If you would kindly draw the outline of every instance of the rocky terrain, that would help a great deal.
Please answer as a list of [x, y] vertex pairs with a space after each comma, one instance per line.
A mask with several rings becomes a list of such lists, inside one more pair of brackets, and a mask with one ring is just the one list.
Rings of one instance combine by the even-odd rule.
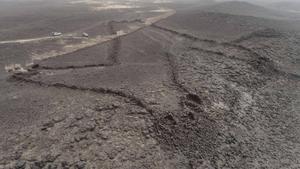
[[[3, 34], [0, 45], [0, 57], [3, 68], [0, 72], [0, 169], [81, 169], [106, 168], [139, 169], [144, 168], [163, 169], [262, 169], [300, 169], [300, 57], [300, 28], [294, 17], [272, 18], [240, 15], [236, 13], [228, 13], [224, 8], [228, 3], [205, 7], [184, 7], [162, 2], [154, 3], [143, 2], [137, 5], [143, 8], [118, 9], [116, 13], [122, 13], [124, 9], [128, 14], [120, 19], [119, 14], [88, 27], [76, 27], [80, 30], [91, 30], [89, 39], [74, 39], [72, 27], [63, 26], [72, 38], [60, 37], [21, 43], [12, 39], [12, 44]], [[237, 4], [236, 8], [253, 9], [253, 5]], [[20, 39], [33, 37], [20, 37], [12, 32], [11, 36]], [[20, 66], [6, 66], [12, 64], [20, 64]], [[81, 12], [85, 15], [91, 16], [85, 12]]]

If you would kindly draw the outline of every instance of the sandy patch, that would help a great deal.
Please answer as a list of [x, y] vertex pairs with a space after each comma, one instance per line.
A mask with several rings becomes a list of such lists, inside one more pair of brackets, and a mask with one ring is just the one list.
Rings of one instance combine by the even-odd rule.
[[176, 13], [176, 11], [171, 9], [169, 9], [168, 12], [167, 12], [164, 14], [158, 16], [152, 17], [146, 19], [145, 22], [146, 25], [150, 25], [158, 21], [166, 18]]
[[170, 12], [170, 9], [162, 8], [161, 8], [154, 10], [150, 10], [149, 12], [161, 13], [166, 12]]
[[79, 44], [65, 45], [61, 51], [52, 51], [41, 54], [33, 54], [32, 56], [32, 60], [42, 60], [48, 58], [54, 57], [58, 57], [58, 56], [70, 53], [75, 52], [78, 50], [88, 47], [98, 44], [103, 43], [116, 38], [119, 37], [132, 33], [139, 29], [150, 25], [162, 19], [164, 19], [174, 14], [176, 12], [173, 10], [168, 10], [168, 12], [154, 17], [147, 18], [142, 24], [130, 27], [129, 28], [129, 29], [125, 31], [123, 30], [119, 30], [116, 34], [112, 35], [100, 35], [94, 38], [85, 39], [80, 43]]
[[104, 1], [94, 0], [73, 0], [75, 1], [71, 1], [68, 3], [75, 4], [80, 4], [81, 3], [94, 5], [95, 4], [111, 4], [115, 3], [111, 1], [102, 2]]
[[85, 0], [76, 0], [69, 3], [74, 4], [79, 4], [81, 3], [91, 5], [91, 8], [94, 10], [105, 10], [120, 9], [124, 9], [139, 8], [139, 7], [128, 2], [121, 3], [119, 2], [109, 1]]
[[139, 8], [138, 6], [128, 5], [113, 4], [111, 5], [106, 5], [95, 7], [93, 7], [93, 10], [97, 10], [97, 11], [101, 10], [105, 10], [120, 9], [128, 9]]
[[167, 3], [172, 3], [172, 1], [170, 0], [156, 0], [152, 3], [160, 4]]

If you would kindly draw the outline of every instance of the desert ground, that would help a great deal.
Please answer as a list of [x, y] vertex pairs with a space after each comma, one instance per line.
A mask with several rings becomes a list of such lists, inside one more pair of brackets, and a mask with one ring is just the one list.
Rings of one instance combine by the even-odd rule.
[[[9, 1], [0, 0], [0, 103], [0, 169], [251, 169], [300, 169], [300, 13], [294, 5], [278, 2], [268, 6], [261, 6], [244, 2], [224, 2], [200, 1], [182, 2], [174, 1], [129, 1], [73, 0], [58, 1], [30, 0]], [[51, 32], [62, 32], [61, 36], [52, 36]], [[87, 37], [81, 35], [87, 33]]]

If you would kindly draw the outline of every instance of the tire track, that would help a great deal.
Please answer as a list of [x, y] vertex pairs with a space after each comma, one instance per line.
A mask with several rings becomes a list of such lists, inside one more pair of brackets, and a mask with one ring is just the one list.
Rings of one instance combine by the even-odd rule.
[[126, 24], [133, 23], [145, 23], [140, 19], [135, 19], [131, 20], [123, 20], [117, 21], [113, 20], [108, 22], [108, 26], [110, 24], [120, 23], [118, 24], [122, 23]]
[[[118, 60], [119, 53], [121, 48], [121, 39], [122, 38], [118, 37], [114, 39], [110, 42], [112, 43], [108, 50], [109, 56], [108, 58], [110, 62], [114, 65], [118, 64], [119, 61]], [[121, 23], [126, 21], [117, 22], [116, 21], [112, 21], [108, 23], [108, 27], [110, 34], [117, 34], [116, 30], [115, 29], [114, 23]], [[125, 22], [127, 23], [131, 23], [128, 21]]]
[[[109, 48], [109, 60], [111, 61], [113, 65], [115, 65], [119, 64], [119, 59], [118, 59], [121, 48], [122, 43], [121, 37], [116, 37], [116, 38], [112, 40], [112, 45], [110, 50]], [[130, 20], [114, 21], [110, 21], [108, 24], [108, 28], [111, 35], [116, 34], [118, 30], [115, 29], [115, 24], [124, 24], [139, 23], [143, 23], [140, 19], [136, 19], [134, 20]]]
[[[180, 82], [179, 75], [179, 68], [177, 60], [175, 55], [169, 51], [165, 53], [165, 57], [168, 64], [170, 77], [177, 90], [181, 93], [179, 105], [180, 105], [180, 109], [175, 111], [169, 112], [165, 112], [165, 115], [155, 118], [154, 125], [155, 133], [160, 143], [163, 147], [176, 152], [179, 152], [188, 158], [189, 162], [188, 168], [193, 168], [192, 163], [195, 158], [199, 158], [203, 156], [196, 153], [200, 151], [204, 154], [213, 154], [215, 147], [214, 141], [207, 143], [202, 141], [202, 138], [215, 137], [216, 135], [215, 128], [210, 126], [216, 126], [216, 123], [204, 112], [203, 107], [207, 102], [204, 97], [200, 96], [196, 93], [191, 92], [184, 84]], [[209, 153], [204, 150], [203, 147], [210, 149]], [[215, 140], [214, 138], [211, 140]], [[193, 147], [193, 149], [189, 148]]]
[[[31, 76], [38, 72], [38, 70], [34, 70], [26, 74], [18, 74], [12, 75], [12, 79], [22, 82], [40, 86], [45, 87], [49, 87], [74, 90], [84, 92], [92, 92], [98, 94], [108, 94], [117, 97], [121, 97], [130, 100], [131, 103], [140, 107], [144, 109], [148, 112], [150, 116], [150, 120], [153, 121], [153, 130], [151, 131], [151, 135], [158, 140], [159, 143], [165, 148], [172, 147], [173, 150], [177, 152], [178, 151], [184, 154], [192, 159], [193, 154], [189, 153], [190, 151], [188, 147], [195, 146], [197, 150], [202, 150], [200, 145], [201, 141], [198, 137], [200, 137], [197, 129], [201, 128], [200, 124], [193, 120], [195, 118], [192, 112], [187, 115], [191, 116], [187, 119], [186, 112], [179, 111], [177, 112], [167, 112], [163, 110], [157, 110], [148, 105], [144, 99], [140, 98], [129, 92], [120, 91], [107, 88], [94, 88], [82, 87], [74, 85], [69, 85], [62, 83], [49, 83], [31, 79]], [[179, 73], [178, 64], [176, 60], [176, 56], [169, 52], [166, 52], [165, 55], [169, 68], [170, 72], [170, 78], [177, 88], [185, 97], [181, 97], [182, 111], [186, 110], [186, 106], [194, 108], [194, 112], [198, 111], [200, 107], [203, 103], [202, 99], [198, 95], [193, 93], [180, 82], [179, 77]], [[190, 122], [195, 122], [195, 130], [191, 130], [187, 127]], [[211, 122], [210, 123], [209, 118], [205, 117], [204, 121], [210, 124], [215, 124]], [[197, 140], [192, 142], [187, 145], [185, 143], [190, 139]], [[204, 131], [200, 134], [206, 134], [212, 132]], [[182, 147], [177, 147], [180, 145]]]
[[[189, 147], [176, 148], [177, 146], [182, 144], [187, 141], [189, 134], [193, 134], [192, 138], [196, 140], [198, 131], [196, 130], [189, 131], [190, 129], [186, 126], [191, 121], [187, 121], [185, 117], [179, 118], [177, 117], [176, 112], [168, 112], [161, 110], [157, 110], [150, 107], [146, 102], [146, 101], [128, 92], [106, 88], [93, 88], [81, 87], [74, 85], [68, 85], [61, 83], [57, 83], [51, 84], [43, 82], [36, 80], [30, 79], [31, 75], [38, 73], [36, 72], [31, 72], [28, 74], [24, 74], [14, 75], [11, 77], [13, 81], [26, 83], [43, 87], [47, 88], [50, 87], [58, 89], [67, 89], [75, 91], [84, 92], [91, 92], [97, 94], [107, 94], [116, 97], [120, 97], [126, 99], [127, 104], [132, 104], [137, 106], [145, 110], [149, 113], [147, 117], [153, 124], [149, 130], [149, 136], [157, 140], [162, 147], [168, 151], [172, 149], [176, 152], [182, 153], [189, 157], [191, 157], [187, 150]], [[175, 132], [182, 127], [184, 127], [184, 133]], [[193, 99], [193, 96], [187, 96], [187, 99]], [[192, 145], [197, 143], [191, 143]], [[147, 114], [142, 113], [146, 116]]]
[[[198, 142], [193, 143], [189, 143], [188, 142], [189, 146], [185, 146], [185, 144], [188, 140], [188, 138], [197, 139], [199, 132], [195, 130], [190, 131], [188, 127], [186, 127], [189, 122], [184, 117], [178, 118], [176, 114], [177, 112], [167, 112], [163, 110], [157, 110], [148, 105], [144, 99], [140, 98], [129, 92], [119, 90], [115, 90], [107, 88], [94, 88], [82, 87], [74, 85], [69, 85], [62, 83], [50, 83], [44, 82], [37, 80], [31, 79], [32, 75], [39, 73], [37, 67], [36, 70], [32, 70], [27, 73], [23, 74], [14, 74], [11, 78], [17, 81], [31, 84], [36, 85], [43, 87], [50, 87], [62, 89], [68, 89], [76, 91], [86, 92], [90, 92], [98, 94], [108, 94], [117, 97], [121, 97], [127, 100], [130, 100], [131, 103], [144, 109], [148, 112], [150, 116], [150, 120], [153, 121], [153, 129], [150, 134], [159, 141], [161, 145], [174, 147], [173, 150], [178, 151], [184, 154], [189, 157], [192, 155], [188, 152], [189, 147], [194, 145], [198, 145]], [[166, 57], [170, 71], [171, 80], [177, 87], [185, 96], [182, 100], [183, 103], [189, 101], [195, 103], [199, 106], [202, 102], [201, 98], [198, 95], [194, 94], [180, 82], [179, 77], [179, 73], [178, 66], [176, 61], [176, 57], [172, 54], [167, 52]], [[100, 64], [79, 66], [59, 67], [58, 68], [44, 67], [46, 69], [52, 69], [56, 70], [63, 69], [77, 69], [90, 67], [107, 66], [113, 66], [114, 64], [118, 64], [118, 57], [120, 50], [121, 46], [121, 42], [119, 37], [114, 39], [110, 54], [110, 58], [113, 64]], [[176, 132], [183, 127], [183, 132]], [[182, 145], [183, 146], [178, 148], [178, 145]], [[201, 150], [200, 146], [196, 148]], [[187, 137], [191, 135], [193, 137]], [[191, 168], [193, 166], [188, 166]]]
[[32, 84], [37, 85], [43, 87], [50, 87], [62, 89], [69, 89], [77, 91], [86, 92], [92, 92], [98, 94], [109, 94], [113, 96], [120, 97], [124, 98], [129, 100], [136, 105], [144, 109], [148, 112], [149, 112], [151, 116], [155, 116], [154, 115], [155, 110], [150, 107], [144, 100], [135, 96], [135, 95], [128, 92], [121, 91], [119, 90], [115, 90], [107, 88], [93, 88], [81, 87], [74, 85], [68, 85], [61, 83], [52, 83], [54, 84], [46, 83], [41, 81], [30, 79], [31, 76], [37, 74], [37, 72], [31, 72], [27, 74], [15, 74], [11, 76], [12, 79], [17, 81], [19, 82], [23, 82]]
[[46, 36], [37, 38], [23, 39], [12, 40], [4, 41], [0, 41], [0, 45], [11, 44], [24, 44], [28, 43], [39, 42], [48, 40], [61, 39], [84, 39], [84, 37], [69, 35], [65, 35], [61, 36], [56, 36], [58, 37], [50, 36]]
[[[119, 61], [118, 57], [120, 52], [121, 46], [121, 39], [120, 37], [116, 37], [116, 38], [109, 41], [106, 43], [111, 43], [108, 48], [108, 62], [110, 63], [104, 63], [85, 65], [75, 66], [71, 65], [71, 66], [60, 67], [42, 66], [38, 66], [38, 69], [51, 70], [58, 70], [77, 69], [91, 68], [100, 67], [108, 67], [116, 65], [120, 62]], [[110, 21], [108, 24], [108, 32], [112, 35], [116, 34], [116, 30], [114, 28], [114, 23], [120, 23], [115, 21]], [[83, 50], [87, 50], [98, 45], [103, 45], [104, 43], [103, 44], [99, 44], [86, 48], [80, 49]], [[120, 21], [121, 23], [126, 22], [124, 23], [129, 23], [132, 21]], [[81, 51], [79, 50], [74, 52], [72, 53], [75, 53]], [[51, 59], [53, 58], [49, 58], [47, 59]]]
[[[175, 34], [175, 35], [183, 37], [189, 39], [193, 41], [204, 42], [209, 43], [216, 46], [231, 47], [235, 48], [240, 51], [243, 51], [249, 54], [250, 57], [249, 60], [243, 59], [236, 57], [233, 58], [238, 60], [245, 61], [256, 69], [260, 72], [263, 73], [278, 72], [278, 70], [277, 70], [274, 62], [268, 58], [261, 56], [256, 52], [242, 45], [229, 42], [219, 42], [214, 40], [204, 39], [199, 38], [189, 34], [179, 32], [165, 27], [159, 26], [157, 24], [153, 24], [152, 27]], [[221, 55], [227, 57], [224, 53], [220, 52], [217, 52], [201, 48], [194, 48], [194, 49], [208, 53], [213, 54]]]
[[193, 41], [196, 41], [209, 43], [215, 45], [219, 45], [225, 47], [234, 47], [234, 48], [248, 52], [252, 55], [258, 56], [258, 54], [254, 51], [241, 45], [228, 42], [220, 42], [215, 40], [207, 39], [202, 39], [192, 35], [186, 33], [182, 33], [165, 27], [159, 26], [157, 24], [153, 24], [152, 27], [165, 31], [169, 32], [176, 35], [189, 39]]
[[205, 53], [215, 55], [221, 56], [226, 58], [233, 59], [246, 62], [248, 60], [244, 59], [231, 55], [227, 55], [224, 53], [219, 51], [215, 51], [211, 50], [198, 47], [189, 47], [189, 49], [193, 51], [194, 50], [196, 51]]
[[[58, 89], [67, 89], [75, 91], [84, 92], [91, 92], [97, 94], [107, 94], [116, 97], [120, 97], [130, 101], [134, 105], [146, 110], [149, 114], [149, 117], [153, 124], [151, 132], [151, 135], [164, 145], [168, 147], [169, 146], [176, 146], [176, 140], [172, 140], [172, 138], [168, 135], [171, 133], [166, 132], [170, 128], [169, 122], [171, 122], [177, 126], [180, 127], [179, 123], [183, 123], [186, 121], [183, 119], [178, 119], [178, 122], [176, 118], [175, 112], [167, 112], [163, 110], [153, 108], [147, 104], [145, 100], [140, 98], [129, 92], [125, 92], [120, 90], [115, 90], [107, 88], [95, 88], [81, 87], [74, 85], [68, 85], [61, 83], [55, 83], [51, 84], [44, 82], [36, 80], [31, 79], [30, 77], [38, 73], [34, 71], [24, 74], [15, 74], [11, 76], [11, 80], [17, 82], [21, 82], [48, 88], [50, 87]], [[192, 100], [196, 98], [196, 101], [200, 98], [196, 95], [192, 95], [188, 94], [185, 99], [185, 100], [189, 99]], [[174, 70], [173, 72], [174, 78], [177, 79]], [[182, 101], [183, 105], [186, 101]], [[184, 88], [183, 86], [183, 90], [185, 90]], [[184, 109], [184, 105], [182, 108]]]
[[207, 42], [208, 43], [214, 43], [212, 44], [218, 43], [217, 41], [208, 39], [201, 39], [192, 35], [184, 33], [179, 32], [165, 27], [159, 26], [156, 24], [152, 24], [151, 26], [158, 29], [169, 32], [176, 35], [189, 39], [195, 41]]
[[[108, 29], [112, 31], [109, 32], [114, 35], [111, 35], [102, 37], [98, 37], [87, 42], [89, 43], [82, 46], [79, 45], [79, 46], [73, 49], [70, 49], [66, 51], [63, 51], [55, 55], [47, 55], [47, 58], [42, 59], [38, 59], [41, 61], [46, 60], [48, 59], [62, 56], [66, 54], [72, 54], [83, 50], [88, 49], [97, 45], [100, 45], [105, 43], [120, 39], [121, 37], [125, 37], [130, 35], [131, 34], [141, 30], [153, 24], [157, 23], [157, 22], [167, 18], [175, 13], [173, 10], [163, 15], [152, 17], [148, 18], [144, 21], [140, 19], [136, 19], [131, 21], [126, 20], [124, 21], [112, 21], [108, 22], [108, 27], [112, 27]], [[115, 34], [115, 31], [113, 31], [113, 26], [112, 28], [113, 23], [130, 23], [133, 22], [137, 22], [142, 24], [142, 25], [135, 29], [131, 30], [127, 33], [119, 35]], [[118, 62], [118, 60], [116, 60], [116, 57], [113, 57], [117, 54], [113, 54], [112, 61], [114, 62]], [[117, 42], [114, 48], [118, 49], [120, 45], [120, 42]], [[67, 66], [66, 69], [68, 69]]]
[[[104, 36], [99, 36], [93, 39], [90, 39], [85, 42], [87, 43], [81, 44], [77, 44], [77, 47], [75, 44], [75, 47], [67, 50], [65, 51], [58, 52], [58, 53], [54, 55], [47, 53], [46, 53], [46, 58], [40, 59], [37, 60], [42, 61], [53, 58], [60, 57], [67, 54], [73, 54], [77, 52], [79, 52], [83, 50], [87, 50], [98, 45], [103, 45], [101, 44], [109, 43], [119, 38], [128, 36], [132, 34], [149, 26], [150, 25], [145, 25], [145, 22], [144, 25], [132, 30], [131, 30], [127, 33], [119, 35], [115, 34]], [[44, 55], [45, 55], [45, 54], [41, 54]]]
[[168, 53], [165, 53], [166, 59], [169, 65], [170, 72], [170, 76], [173, 83], [176, 86], [177, 90], [184, 94], [186, 96], [183, 98], [181, 98], [181, 107], [183, 111], [184, 109], [184, 105], [187, 105], [188, 107], [187, 101], [191, 101], [194, 103], [196, 103], [196, 107], [199, 107], [203, 102], [201, 98], [195, 93], [190, 91], [187, 87], [185, 87], [183, 83], [181, 83], [179, 79], [179, 75], [178, 66], [176, 62], [176, 57], [172, 54], [170, 52], [166, 52]]
[[[74, 35], [79, 32], [83, 32], [91, 28], [102, 25], [105, 21], [103, 22], [104, 21], [97, 23], [93, 25], [80, 29], [74, 32], [66, 33], [68, 34], [56, 37], [50, 36], [46, 36], [34, 38], [20, 39], [12, 40], [0, 41], [0, 45], [6, 44], [25, 43], [29, 43], [42, 41], [54, 39], [84, 39], [84, 37]], [[138, 19], [134, 19], [136, 20], [127, 20], [115, 21], [111, 21], [109, 22], [122, 23], [132, 23], [136, 22], [139, 23], [143, 23], [142, 20]]]
[[[169, 32], [174, 34], [191, 40], [194, 41], [204, 42], [212, 44], [217, 46], [218, 45], [225, 47], [233, 47], [239, 50], [247, 52], [252, 56], [259, 58], [261, 57], [257, 52], [253, 51], [253, 50], [241, 45], [235, 43], [227, 42], [220, 42], [215, 40], [207, 39], [202, 39], [192, 35], [184, 33], [179, 32], [165, 27], [159, 26], [157, 24], [153, 24], [152, 27], [165, 31]], [[206, 49], [201, 49], [204, 50], [208, 50]]]
[[61, 70], [76, 69], [94, 68], [99, 67], [107, 67], [114, 66], [114, 64], [109, 63], [107, 64], [92, 64], [88, 65], [76, 66], [72, 66], [60, 67], [56, 67], [40, 66], [39, 65], [36, 67], [32, 69], [39, 70]]
[[119, 64], [119, 56], [121, 48], [121, 39], [122, 38], [118, 37], [112, 41], [112, 46], [110, 50], [109, 48], [109, 59], [111, 63], [112, 61], [112, 65], [116, 65]]
[[254, 31], [248, 34], [244, 35], [240, 37], [235, 40], [231, 41], [233, 43], [240, 43], [256, 37], [271, 38], [275, 38], [282, 37], [283, 35], [283, 33], [274, 29], [270, 28], [264, 28], [266, 29], [262, 29], [255, 31]]
[[171, 80], [173, 83], [177, 88], [178, 89], [183, 93], [189, 93], [189, 91], [179, 80], [178, 66], [176, 62], [176, 57], [172, 54], [170, 52], [166, 52], [168, 53], [165, 53], [166, 59], [167, 60], [170, 71], [170, 76]]
[[[266, 57], [264, 57], [260, 55], [255, 51], [242, 45], [236, 43], [230, 42], [219, 42], [214, 40], [204, 39], [199, 38], [185, 33], [181, 33], [177, 31], [157, 25], [158, 24], [153, 24], [152, 27], [178, 35], [191, 40], [194, 41], [206, 42], [211, 44], [218, 45], [225, 47], [233, 47], [241, 51], [248, 53], [250, 57], [249, 60], [237, 57], [238, 56], [229, 56], [222, 52], [210, 50], [198, 47], [189, 47], [189, 49], [207, 53], [210, 54], [214, 54], [232, 59], [238, 60], [241, 61], [246, 62], [261, 73], [263, 73], [271, 75], [273, 74], [282, 76], [291, 79], [298, 80], [300, 79], [300, 75], [289, 73], [282, 71], [277, 68], [275, 63], [270, 59]], [[282, 34], [273, 29], [264, 29], [262, 30], [253, 32], [250, 36], [251, 39], [254, 35], [257, 36], [266, 32], [269, 34], [263, 36], [266, 37], [275, 37], [282, 36]]]

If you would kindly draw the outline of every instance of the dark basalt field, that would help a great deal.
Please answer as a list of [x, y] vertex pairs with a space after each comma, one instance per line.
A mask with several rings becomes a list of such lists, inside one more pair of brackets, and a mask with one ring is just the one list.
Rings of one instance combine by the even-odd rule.
[[[229, 2], [206, 6], [200, 4], [158, 3], [138, 2], [135, 7], [112, 6], [119, 9], [99, 10], [91, 10], [95, 5], [94, 1], [87, 3], [54, 3], [49, 6], [61, 12], [45, 10], [42, 16], [37, 17], [27, 11], [22, 11], [35, 17], [24, 17], [41, 26], [30, 25], [7, 30], [1, 23], [0, 30], [0, 64], [3, 68], [0, 72], [0, 169], [113, 169], [238, 169], [300, 169], [300, 24], [296, 17], [285, 11], [280, 11], [280, 16], [271, 17], [275, 9], [263, 13], [265, 8], [246, 3], [236, 2]], [[56, 21], [55, 28], [72, 35], [68, 37], [48, 38], [47, 32], [52, 19]], [[10, 22], [15, 24], [26, 25], [16, 19], [21, 15], [3, 11], [7, 16], [0, 17], [0, 23]], [[238, 13], [247, 9], [250, 14], [256, 8], [260, 15], [247, 15]], [[79, 38], [82, 31], [90, 33], [90, 38]], [[11, 70], [12, 64], [20, 64], [21, 70]], [[60, 9], [70, 10], [66, 16]], [[230, 12], [233, 5], [236, 10]], [[31, 41], [20, 41], [28, 38]]]

